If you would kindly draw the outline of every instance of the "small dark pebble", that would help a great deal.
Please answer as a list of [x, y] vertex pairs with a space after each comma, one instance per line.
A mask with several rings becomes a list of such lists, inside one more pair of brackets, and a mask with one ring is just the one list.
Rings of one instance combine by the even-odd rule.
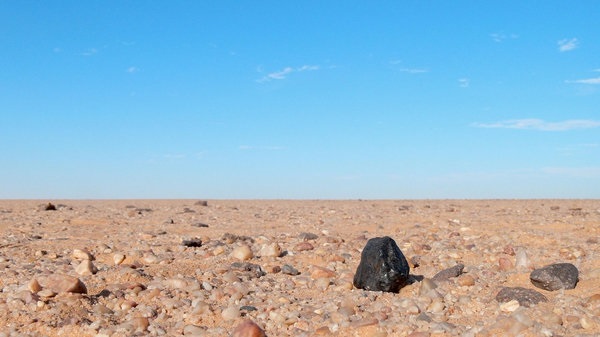
[[248, 311], [248, 312], [252, 311], [256, 311], [257, 309], [256, 307], [249, 305], [243, 305], [245, 306], [241, 306], [239, 310], [242, 311]]
[[49, 203], [45, 206], [44, 210], [47, 211], [56, 211], [57, 209], [55, 205], [51, 203]]
[[445, 281], [449, 280], [448, 279], [460, 276], [463, 272], [464, 266], [463, 264], [458, 264], [454, 266], [453, 267], [442, 270], [432, 277], [432, 280], [436, 282]]
[[260, 265], [250, 263], [246, 262], [235, 262], [231, 264], [231, 269], [240, 271], [245, 272], [245, 275], [250, 279], [255, 278], [259, 278], [265, 275], [266, 274]]
[[199, 238], [193, 238], [191, 239], [182, 241], [182, 245], [188, 247], [201, 247], [202, 245], [202, 240]]
[[295, 268], [292, 266], [288, 264], [286, 264], [281, 267], [281, 272], [284, 274], [295, 276], [299, 274], [299, 271]]
[[547, 302], [548, 300], [544, 295], [534, 290], [520, 287], [505, 287], [500, 290], [496, 296], [496, 300], [501, 303], [508, 302], [512, 300], [517, 300], [521, 306], [530, 307], [539, 303], [540, 302]]
[[190, 225], [194, 227], [204, 228], [208, 228], [209, 226], [208, 224], [202, 223], [194, 223]]
[[194, 203], [196, 204], [193, 205], [202, 206], [206, 206], [204, 207], [208, 206], [208, 202], [204, 200], [200, 200]]

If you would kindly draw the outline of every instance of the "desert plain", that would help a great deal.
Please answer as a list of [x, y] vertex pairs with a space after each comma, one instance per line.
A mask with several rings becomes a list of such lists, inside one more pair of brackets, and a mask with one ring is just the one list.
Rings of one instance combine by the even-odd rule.
[[[251, 319], [268, 336], [600, 336], [600, 200], [543, 200], [0, 200], [0, 336], [230, 336], [239, 324]], [[361, 290], [353, 287], [353, 277], [368, 239], [385, 235], [394, 239], [410, 265], [410, 282], [396, 293]], [[543, 290], [531, 284], [531, 271], [555, 263], [570, 263], [578, 268], [578, 281], [575, 289]], [[526, 306], [517, 299], [499, 302], [497, 295], [505, 287], [521, 287], [538, 292], [547, 300]], [[465, 266], [458, 275], [431, 281], [438, 272], [461, 264]]]

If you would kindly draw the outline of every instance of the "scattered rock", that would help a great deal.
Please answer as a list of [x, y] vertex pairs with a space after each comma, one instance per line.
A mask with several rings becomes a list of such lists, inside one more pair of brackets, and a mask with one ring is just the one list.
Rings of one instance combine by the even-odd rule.
[[259, 278], [265, 275], [266, 274], [263, 270], [261, 266], [254, 264], [246, 262], [235, 262], [231, 264], [231, 269], [236, 270], [238, 270], [244, 272], [246, 276], [251, 279], [254, 278]]
[[327, 268], [322, 267], [318, 266], [312, 266], [311, 278], [315, 279], [326, 278], [331, 278], [336, 277], [337, 274], [333, 271]]
[[199, 200], [194, 203], [194, 205], [198, 206], [202, 206], [204, 207], [208, 206], [208, 202], [205, 200]]
[[203, 228], [207, 228], [210, 226], [207, 224], [198, 222], [196, 223], [192, 223], [191, 226], [196, 227]]
[[540, 302], [547, 302], [548, 300], [544, 295], [534, 290], [520, 287], [503, 287], [496, 296], [496, 300], [501, 303], [508, 302], [514, 300], [518, 301], [519, 305], [526, 307], [530, 307], [539, 303]]
[[246, 320], [236, 326], [231, 335], [231, 337], [266, 337], [265, 333], [256, 323], [251, 320]]
[[573, 264], [567, 263], [558, 263], [556, 264], [552, 264], [532, 271], [530, 275], [530, 279], [533, 285], [544, 290], [553, 291], [561, 289], [574, 289], [578, 282], [579, 273], [577, 268]]
[[45, 289], [49, 289], [55, 293], [67, 293], [65, 292], [74, 293], [87, 293], [87, 289], [83, 282], [77, 278], [71, 276], [60, 274], [52, 274], [46, 277], [41, 277], [37, 280], [41, 286]]
[[400, 249], [392, 238], [385, 236], [370, 239], [367, 243], [362, 252], [360, 262], [353, 279], [353, 284], [356, 288], [374, 291], [397, 292], [407, 284], [409, 276], [409, 265]]
[[119, 253], [115, 253], [113, 256], [113, 261], [115, 265], [120, 265], [125, 260], [126, 256], [123, 254]]
[[239, 260], [244, 261], [251, 259], [254, 256], [252, 251], [249, 246], [244, 245], [236, 247], [231, 253], [231, 256]]
[[75, 269], [76, 273], [83, 276], [86, 275], [91, 275], [96, 274], [98, 270], [94, 264], [89, 260], [83, 260]]
[[45, 205], [44, 210], [47, 211], [56, 211], [57, 209], [55, 205], [51, 203], [47, 203], [49, 204]]
[[202, 245], [202, 240], [199, 238], [190, 238], [192, 239], [182, 240], [182, 245], [186, 247], [201, 247]]
[[284, 264], [281, 268], [281, 272], [284, 274], [295, 276], [299, 274], [299, 271], [295, 268], [292, 266], [288, 264]]
[[75, 259], [80, 260], [94, 260], [94, 256], [88, 251], [83, 249], [74, 249], [72, 253], [72, 257]]
[[305, 232], [303, 232], [298, 235], [298, 239], [302, 240], [303, 241], [309, 241], [318, 239], [318, 235], [313, 233]]
[[261, 248], [258, 254], [262, 257], [277, 257], [281, 256], [282, 252], [282, 250], [280, 246], [276, 243], [267, 243], [269, 244], [264, 244]]
[[304, 241], [299, 243], [294, 246], [294, 251], [298, 252], [303, 251], [313, 250], [314, 248], [314, 247], [310, 242]]
[[460, 276], [463, 272], [464, 268], [464, 264], [458, 264], [454, 266], [443, 270], [442, 270], [432, 277], [432, 280], [436, 282], [446, 281], [452, 278]]

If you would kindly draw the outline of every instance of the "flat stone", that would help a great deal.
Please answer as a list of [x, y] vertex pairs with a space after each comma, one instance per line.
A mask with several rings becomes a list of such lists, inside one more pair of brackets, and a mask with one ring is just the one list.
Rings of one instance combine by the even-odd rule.
[[505, 303], [514, 300], [518, 301], [519, 305], [526, 307], [530, 307], [539, 303], [540, 302], [547, 302], [548, 300], [544, 295], [534, 290], [520, 287], [503, 287], [496, 296], [496, 300], [501, 303]]
[[463, 273], [464, 265], [462, 264], [458, 264], [454, 266], [443, 270], [442, 270], [432, 277], [432, 280], [436, 282], [445, 281], [449, 280], [451, 278], [457, 277], [461, 275]]
[[182, 240], [182, 245], [186, 247], [201, 247], [202, 245], [202, 240], [199, 238], [190, 238], [192, 239], [188, 239]]
[[299, 271], [295, 268], [292, 266], [288, 264], [286, 264], [281, 267], [281, 272], [284, 274], [295, 276], [299, 274]]
[[362, 252], [360, 262], [353, 279], [353, 284], [356, 288], [373, 291], [397, 292], [408, 283], [409, 275], [409, 266], [406, 259], [394, 240], [388, 236], [369, 239]]
[[314, 248], [314, 247], [310, 242], [304, 241], [299, 243], [294, 246], [294, 251], [301, 252], [299, 251], [304, 251], [313, 250]]
[[313, 233], [303, 232], [298, 235], [298, 238], [303, 241], [309, 241], [318, 239], [318, 235]]
[[71, 276], [59, 274], [53, 274], [46, 277], [40, 277], [38, 281], [44, 289], [48, 289], [56, 293], [64, 293], [68, 292], [73, 293], [87, 293], [87, 289], [83, 282], [77, 278]]
[[553, 291], [561, 289], [574, 289], [578, 282], [578, 277], [579, 273], [577, 268], [571, 263], [558, 263], [556, 264], [552, 264], [532, 271], [530, 275], [530, 279], [533, 285], [544, 290]]

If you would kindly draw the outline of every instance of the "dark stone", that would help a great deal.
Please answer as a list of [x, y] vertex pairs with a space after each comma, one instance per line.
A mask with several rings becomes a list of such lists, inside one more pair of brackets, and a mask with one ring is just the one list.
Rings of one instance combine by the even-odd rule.
[[558, 263], [556, 264], [552, 264], [532, 271], [530, 275], [530, 279], [533, 285], [544, 290], [553, 291], [561, 289], [574, 289], [578, 282], [578, 270], [572, 263]]
[[246, 262], [235, 262], [231, 264], [231, 269], [241, 271], [244, 277], [245, 275], [248, 279], [259, 278], [265, 275], [267, 273], [265, 273], [260, 265], [250, 263]]
[[496, 300], [501, 303], [508, 302], [512, 300], [517, 300], [521, 306], [530, 307], [539, 303], [540, 302], [547, 302], [548, 300], [544, 295], [534, 290], [520, 287], [503, 287], [496, 296]]
[[55, 205], [51, 203], [49, 203], [45, 206], [44, 210], [47, 211], [56, 211], [57, 209]]
[[257, 308], [254, 306], [249, 305], [245, 305], [240, 307], [240, 311], [246, 311], [248, 312], [253, 311], [257, 311]]
[[202, 223], [194, 223], [190, 225], [194, 227], [204, 228], [208, 228], [209, 226], [208, 224]]
[[314, 240], [318, 239], [318, 235], [313, 233], [303, 232], [298, 235], [299, 240], [306, 241]]
[[408, 283], [409, 277], [409, 266], [407, 261], [400, 249], [392, 238], [387, 236], [383, 237], [373, 238], [368, 241], [361, 254], [361, 260], [354, 276], [353, 283], [356, 288], [373, 291], [397, 292]]
[[453, 267], [442, 270], [432, 277], [432, 280], [436, 282], [445, 281], [446, 281], [450, 278], [458, 277], [459, 276], [463, 273], [464, 265], [462, 264], [458, 264], [454, 266]]
[[284, 264], [281, 268], [281, 272], [284, 274], [295, 276], [299, 274], [299, 271], [295, 268], [292, 266], [288, 264]]
[[188, 247], [201, 247], [202, 245], [202, 240], [199, 238], [193, 238], [191, 239], [182, 241], [182, 245]]
[[208, 206], [208, 202], [204, 200], [200, 200], [194, 203], [196, 204], [193, 205], [202, 206], [206, 206], [204, 207]]

